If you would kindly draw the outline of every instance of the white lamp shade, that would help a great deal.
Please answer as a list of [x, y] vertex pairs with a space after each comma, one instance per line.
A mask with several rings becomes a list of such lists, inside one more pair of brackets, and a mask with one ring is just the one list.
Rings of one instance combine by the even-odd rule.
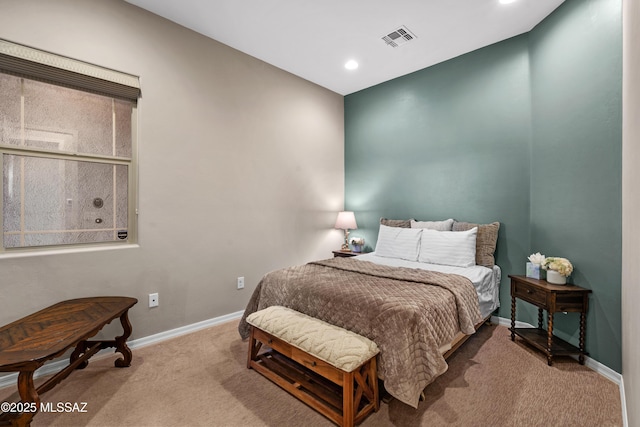
[[357, 229], [357, 225], [355, 217], [354, 212], [350, 211], [339, 212], [335, 225], [335, 228], [344, 230], [351, 229]]

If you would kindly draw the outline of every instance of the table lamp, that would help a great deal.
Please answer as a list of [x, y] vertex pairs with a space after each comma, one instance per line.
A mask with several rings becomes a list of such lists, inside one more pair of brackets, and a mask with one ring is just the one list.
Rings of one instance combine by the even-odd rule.
[[357, 225], [355, 217], [354, 212], [350, 211], [339, 212], [335, 225], [335, 228], [344, 230], [344, 242], [342, 245], [341, 250], [345, 251], [349, 251], [349, 245], [348, 241], [349, 229], [357, 229]]

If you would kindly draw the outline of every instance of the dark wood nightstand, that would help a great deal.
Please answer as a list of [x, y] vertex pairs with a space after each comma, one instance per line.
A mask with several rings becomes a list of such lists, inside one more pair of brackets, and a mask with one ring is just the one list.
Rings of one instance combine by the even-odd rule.
[[360, 253], [359, 252], [345, 251], [340, 250], [336, 250], [332, 251], [335, 257], [352, 257], [360, 255]]
[[[511, 340], [515, 341], [515, 335], [520, 336], [525, 341], [546, 354], [548, 365], [552, 365], [553, 356], [579, 355], [579, 363], [584, 364], [585, 357], [588, 353], [585, 350], [586, 316], [588, 308], [588, 295], [592, 291], [571, 284], [563, 285], [557, 285], [551, 284], [546, 281], [519, 276], [508, 275], [511, 280]], [[553, 335], [553, 327], [554, 315], [558, 312], [580, 312], [580, 325], [579, 348], [576, 347]], [[516, 297], [538, 307], [538, 328], [515, 328], [516, 306]], [[547, 330], [543, 330], [543, 309], [548, 312]]]

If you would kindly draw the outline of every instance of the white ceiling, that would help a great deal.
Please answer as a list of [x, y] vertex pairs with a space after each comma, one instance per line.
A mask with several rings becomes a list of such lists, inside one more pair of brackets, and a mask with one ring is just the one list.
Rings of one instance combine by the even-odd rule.
[[[125, 0], [131, 3], [335, 92], [346, 95], [421, 69], [508, 38], [527, 32], [559, 6], [565, 0], [518, 0], [510, 4], [502, 4], [496, 0], [268, 0]], [[401, 26], [407, 27], [417, 37], [412, 41], [395, 48], [387, 45], [381, 38]], [[343, 67], [348, 59], [354, 59], [360, 64], [358, 69], [349, 71]]]

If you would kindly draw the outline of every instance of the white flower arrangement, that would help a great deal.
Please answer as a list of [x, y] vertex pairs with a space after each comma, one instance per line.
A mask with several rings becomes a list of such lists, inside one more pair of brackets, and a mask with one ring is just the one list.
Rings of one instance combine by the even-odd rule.
[[355, 246], [363, 246], [365, 242], [365, 239], [361, 237], [355, 237], [357, 238], [352, 238], [350, 243]]
[[568, 277], [573, 272], [573, 267], [571, 263], [568, 259], [559, 257], [546, 257], [541, 267], [546, 270], [552, 270], [556, 271], [563, 276]]
[[528, 259], [532, 264], [536, 265], [541, 266], [545, 263], [546, 257], [539, 252], [532, 254], [528, 257]]

